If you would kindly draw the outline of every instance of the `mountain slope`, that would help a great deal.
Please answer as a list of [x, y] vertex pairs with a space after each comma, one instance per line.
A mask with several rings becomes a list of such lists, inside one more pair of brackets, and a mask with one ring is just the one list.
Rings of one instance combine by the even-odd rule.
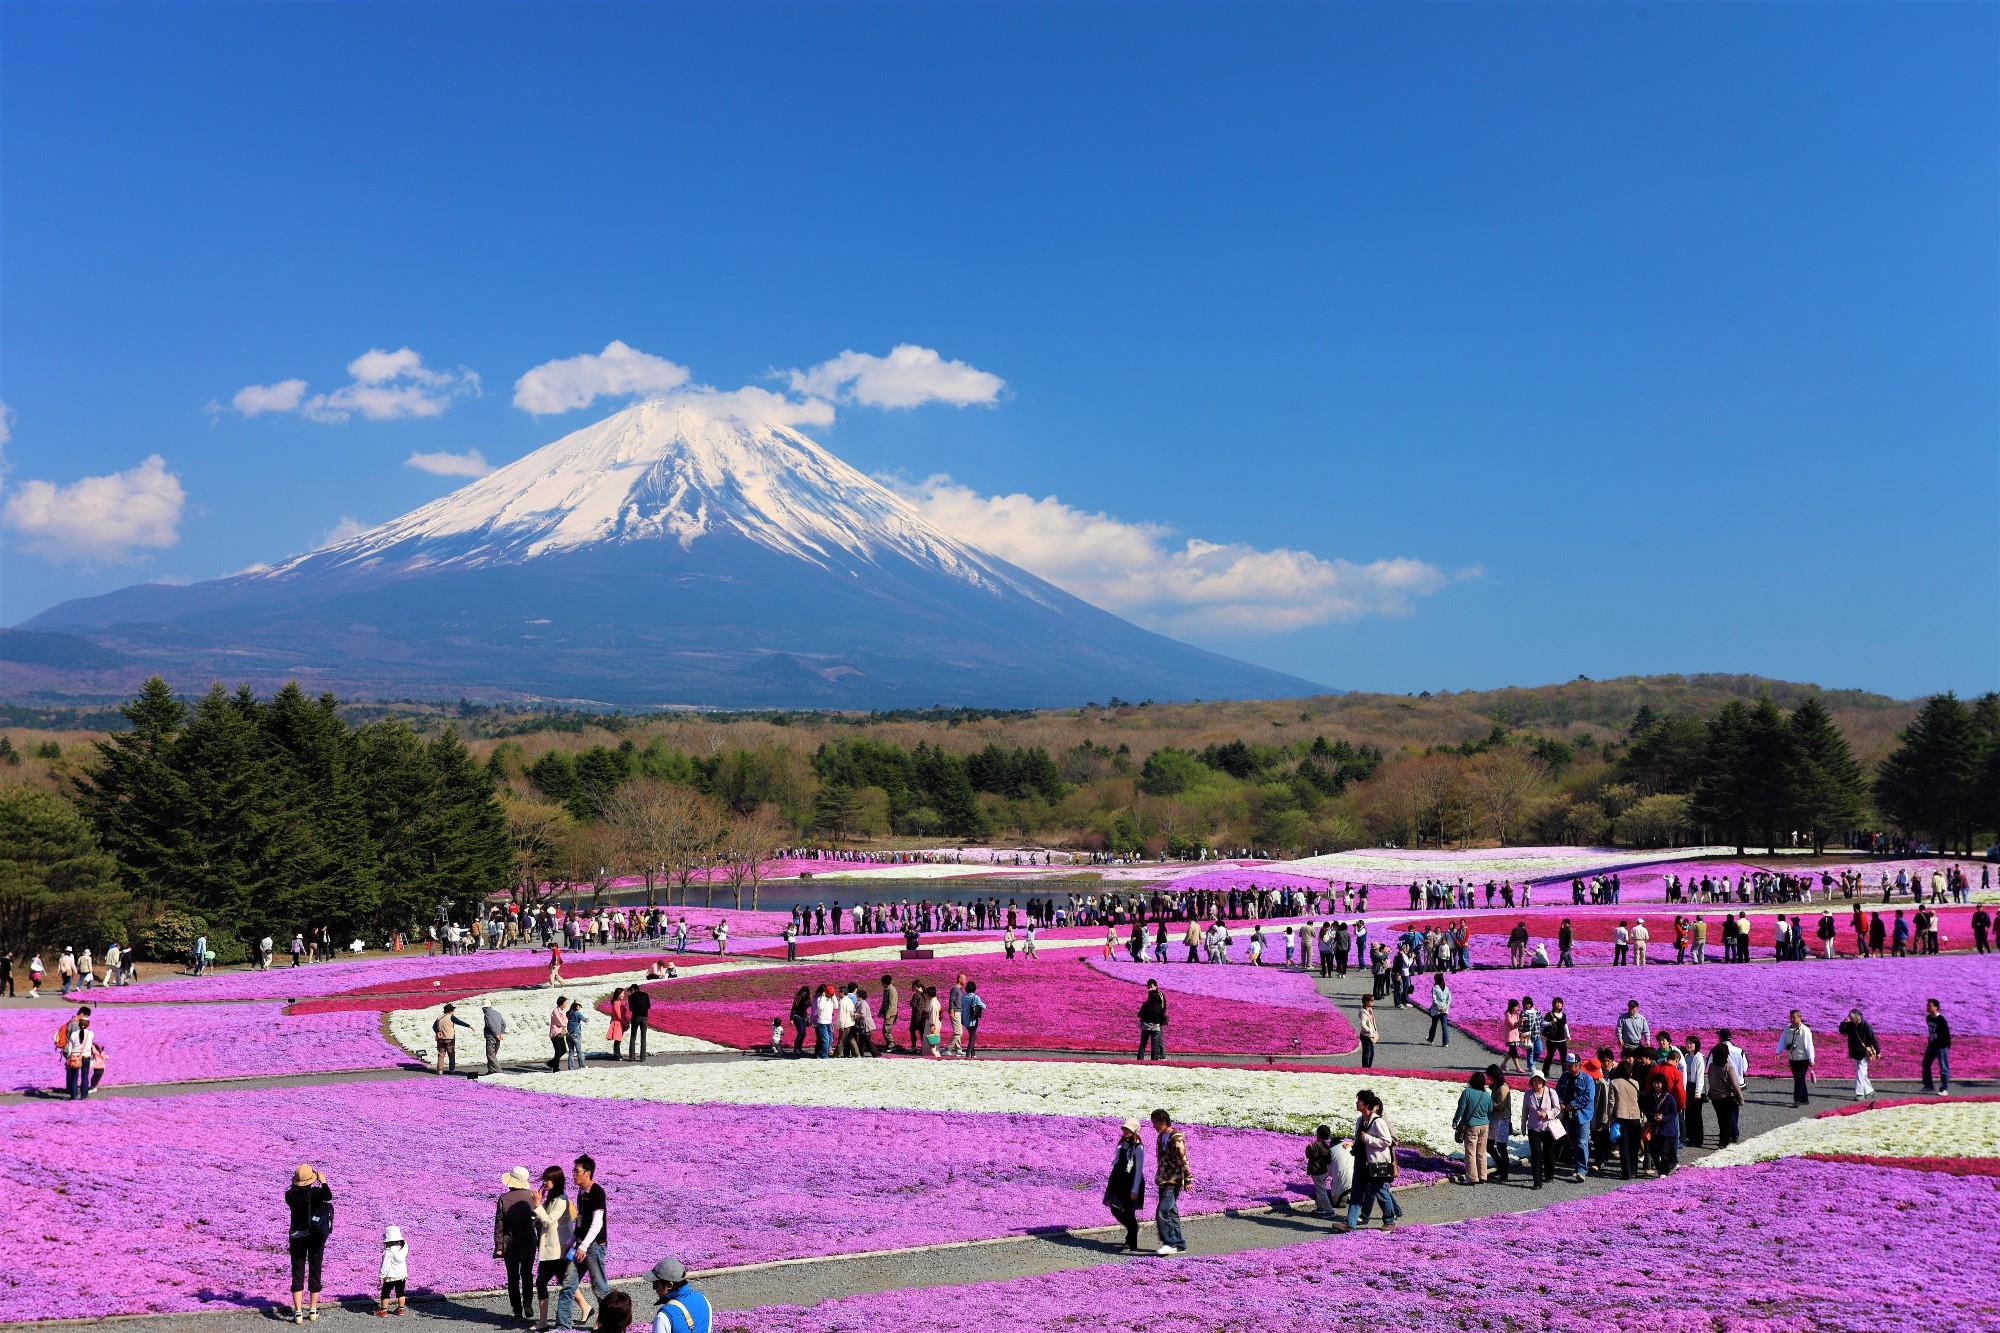
[[910, 505], [795, 431], [723, 420], [684, 403], [645, 402], [568, 436], [400, 518], [269, 569], [181, 588], [144, 585], [51, 608], [21, 628], [74, 635], [158, 665], [180, 684], [203, 684], [210, 676], [269, 683], [290, 678], [355, 694], [579, 699], [631, 707], [898, 707], [934, 704], [1062, 705], [1107, 698], [1270, 698], [1315, 693], [1321, 686], [1183, 645], [1129, 624], [926, 522]]

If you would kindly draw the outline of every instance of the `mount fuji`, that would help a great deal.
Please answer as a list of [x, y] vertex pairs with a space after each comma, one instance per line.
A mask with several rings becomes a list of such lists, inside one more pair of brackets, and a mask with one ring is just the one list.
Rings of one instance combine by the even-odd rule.
[[268, 687], [289, 679], [362, 697], [525, 699], [653, 708], [1060, 706], [1111, 698], [1275, 698], [1324, 692], [1324, 686], [1188, 646], [1130, 624], [929, 523], [907, 502], [787, 426], [743, 423], [681, 399], [638, 403], [392, 521], [268, 568], [189, 586], [141, 585], [56, 606], [0, 637], [0, 685], [11, 696], [97, 693], [155, 669], [185, 689], [221, 679]]

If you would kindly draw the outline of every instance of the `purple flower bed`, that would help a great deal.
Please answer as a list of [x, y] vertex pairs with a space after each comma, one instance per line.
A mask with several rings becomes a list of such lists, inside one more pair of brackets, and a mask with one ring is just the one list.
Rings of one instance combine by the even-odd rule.
[[[1687, 1171], [1613, 1193], [1445, 1227], [1412, 1226], [1210, 1258], [1149, 1259], [1017, 1280], [856, 1296], [815, 1305], [718, 1314], [715, 1327], [733, 1333], [875, 1333], [906, 1328], [938, 1333], [1030, 1333], [1075, 1326], [1110, 1333], [1213, 1333], [1290, 1328], [1396, 1330], [1400, 1333], [1517, 1333], [1528, 1328], [1570, 1333], [1913, 1333], [2000, 1326], [2000, 1302], [1990, 1277], [2000, 1259], [2000, 1231], [1966, 1223], [2000, 1210], [2000, 1180], [1797, 1160], [1710, 1171]], [[1913, 1256], [1922, 1256], [1924, 1300], [1905, 1299], [1882, 1278], [1907, 1271]], [[1498, 1257], [1545, 1256], [1525, 1266]]]
[[[105, 1084], [137, 1084], [391, 1067], [412, 1062], [381, 1035], [379, 1014], [358, 1012], [287, 1016], [277, 1004], [216, 1004], [93, 1009], [93, 1029], [105, 1049]], [[51, 1041], [56, 1028], [73, 1011], [53, 1009], [0, 1011], [0, 1088], [16, 1091], [63, 1088], [66, 1073]]]
[[[203, 976], [170, 975], [124, 987], [103, 987], [80, 995], [85, 1003], [104, 1004], [279, 999], [325, 996], [401, 980], [410, 981], [533, 963], [537, 959], [546, 960], [547, 951], [516, 948], [428, 958], [420, 950], [399, 955], [352, 959], [290, 967], [288, 955], [282, 955], [269, 971], [242, 969], [211, 972]], [[580, 959], [608, 956], [608, 951], [594, 950], [582, 953], [565, 952], [565, 957]], [[644, 968], [646, 952], [629, 951], [640, 960], [633, 966]], [[152, 964], [144, 970], [157, 973], [164, 965]]]
[[[590, 1151], [610, 1195], [612, 1273], [635, 1276], [668, 1251], [699, 1267], [949, 1242], [1111, 1221], [1099, 1201], [1117, 1130], [1111, 1122], [1038, 1116], [655, 1104], [590, 1100], [490, 1088], [460, 1080], [409, 1080], [386, 1084], [211, 1092], [171, 1098], [25, 1104], [0, 1117], [0, 1181], [25, 1224], [10, 1229], [0, 1293], [0, 1322], [255, 1306], [285, 1301], [288, 1277], [281, 1192], [297, 1162], [316, 1164], [333, 1185], [338, 1222], [327, 1252], [327, 1296], [373, 1295], [382, 1227], [396, 1223], [409, 1238], [411, 1288], [454, 1291], [500, 1284], [503, 1270], [491, 1258], [491, 1216], [501, 1174], [518, 1163], [534, 1171]], [[1196, 1187], [1182, 1205], [1190, 1213], [1305, 1195], [1301, 1139], [1258, 1131], [1191, 1128]], [[1436, 1179], [1407, 1165], [1406, 1179]]]
[[[1330, 1014], [1345, 1024], [1345, 1020], [1333, 1002], [1316, 991], [1313, 974], [1274, 966], [1135, 963], [1125, 956], [1109, 961], [1093, 955], [1087, 961], [1093, 970], [1142, 988], [1148, 979], [1156, 980], [1169, 995], [1180, 994]], [[1350, 1026], [1346, 1040], [1351, 1045], [1357, 1043]], [[1282, 963], [1282, 943], [1276, 957]], [[1266, 959], [1271, 957], [1267, 943]]]
[[[1822, 1071], [1845, 1063], [1845, 1044], [1836, 1029], [1851, 1007], [1860, 1007], [1884, 1042], [1884, 1059], [1873, 1070], [1878, 1076], [1907, 1077], [1919, 1071], [1926, 999], [1939, 998], [1953, 1027], [1953, 1072], [1967, 1078], [2000, 1072], [2000, 963], [1990, 956], [1960, 954], [1898, 959], [1855, 959], [1779, 964], [1626, 967], [1524, 972], [1469, 972], [1451, 978], [1453, 1020], [1491, 1046], [1503, 1044], [1501, 1018], [1508, 1001], [1531, 993], [1545, 1013], [1551, 996], [1562, 995], [1573, 1025], [1573, 1046], [1603, 1041], [1630, 999], [1637, 999], [1652, 1028], [1675, 1033], [1732, 1027], [1755, 1063], [1770, 1051], [1790, 1009], [1798, 1007], [1815, 1032]], [[1428, 985], [1418, 985], [1417, 998], [1428, 998]]]

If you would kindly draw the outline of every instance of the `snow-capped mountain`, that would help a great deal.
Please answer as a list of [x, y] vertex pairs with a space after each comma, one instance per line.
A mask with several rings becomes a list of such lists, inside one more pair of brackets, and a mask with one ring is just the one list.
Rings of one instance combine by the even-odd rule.
[[[183, 588], [147, 584], [54, 607], [19, 628], [79, 637], [134, 664], [123, 675], [157, 669], [191, 689], [217, 678], [269, 685], [289, 679], [366, 697], [551, 698], [630, 706], [809, 707], [1032, 706], [1124, 698], [1286, 697], [1316, 692], [1311, 683], [1190, 647], [1138, 628], [929, 523], [906, 502], [791, 428], [745, 424], [682, 400], [646, 401], [573, 433], [400, 518], [269, 568]], [[116, 691], [104, 671], [35, 675], [0, 660], [0, 688], [13, 695]]]

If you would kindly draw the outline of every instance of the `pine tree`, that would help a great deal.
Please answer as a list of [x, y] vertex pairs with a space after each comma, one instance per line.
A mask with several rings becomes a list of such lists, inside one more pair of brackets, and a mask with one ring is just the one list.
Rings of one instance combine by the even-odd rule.
[[1930, 697], [1910, 726], [1901, 734], [1899, 747], [1884, 759], [1874, 787], [1878, 806], [1907, 832], [1929, 832], [1942, 849], [1961, 842], [1969, 854], [1974, 825], [1985, 826], [1993, 812], [1976, 819], [1974, 811], [1984, 757], [1982, 739], [1971, 712], [1952, 692]]
[[275, 812], [285, 832], [276, 844], [288, 858], [283, 870], [286, 888], [274, 913], [279, 927], [321, 921], [345, 935], [375, 924], [380, 892], [375, 854], [354, 769], [351, 733], [338, 715], [336, 700], [328, 693], [309, 701], [294, 681], [283, 688], [263, 711], [264, 730], [271, 752]]
[[95, 744], [97, 762], [76, 783], [77, 804], [97, 835], [100, 844], [117, 862], [120, 880], [128, 891], [155, 905], [168, 899], [179, 888], [173, 880], [192, 853], [184, 817], [188, 791], [174, 763], [174, 749], [187, 719], [187, 708], [157, 675], [145, 682], [138, 695], [119, 709], [130, 728]]
[[1695, 818], [1707, 828], [1722, 833], [1740, 855], [1744, 851], [1749, 823], [1749, 806], [1743, 780], [1748, 761], [1750, 738], [1749, 712], [1740, 701], [1731, 700], [1707, 724], [1704, 770], [1695, 790], [1693, 806]]
[[1816, 694], [1803, 701], [1789, 718], [1793, 755], [1790, 796], [1799, 821], [1810, 832], [1814, 853], [1823, 853], [1830, 836], [1854, 828], [1862, 818], [1867, 787], [1864, 777], [1846, 741]]
[[496, 795], [495, 784], [485, 769], [474, 763], [454, 727], [449, 727], [428, 746], [428, 758], [435, 777], [442, 834], [436, 876], [437, 890], [442, 896], [473, 903], [509, 886], [512, 868], [512, 850], [505, 815]]
[[1744, 765], [1739, 779], [1748, 827], [1762, 831], [1766, 848], [1774, 850], [1779, 846], [1780, 831], [1790, 832], [1795, 816], [1791, 782], [1795, 769], [1795, 746], [1785, 718], [1767, 694], [1762, 696], [1749, 712]]
[[432, 919], [442, 900], [450, 899], [461, 912], [472, 903], [447, 890], [440, 869], [450, 857], [444, 850], [445, 827], [437, 777], [425, 745], [402, 721], [384, 720], [361, 727], [354, 735], [364, 815], [376, 851], [381, 913], [386, 921], [411, 924]]
[[173, 748], [172, 763], [186, 789], [180, 812], [186, 836], [181, 855], [167, 871], [172, 894], [208, 920], [212, 930], [251, 939], [266, 922], [280, 930], [287, 922], [272, 908], [283, 892], [282, 867], [292, 859], [289, 832], [273, 800], [275, 790], [253, 700], [250, 708], [218, 684], [196, 704]]

